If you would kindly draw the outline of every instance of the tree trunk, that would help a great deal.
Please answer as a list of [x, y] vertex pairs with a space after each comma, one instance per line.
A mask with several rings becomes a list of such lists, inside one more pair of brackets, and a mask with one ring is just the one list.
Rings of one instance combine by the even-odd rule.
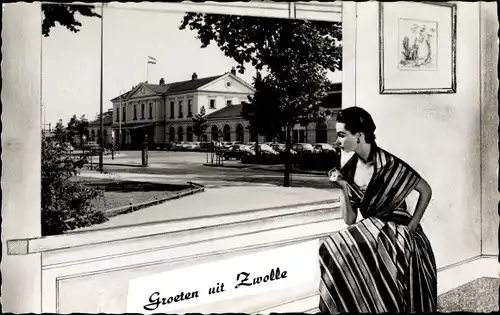
[[287, 124], [286, 129], [286, 137], [285, 158], [285, 164], [284, 183], [284, 187], [290, 187], [290, 183], [291, 163], [291, 152], [290, 154], [291, 146], [291, 126]]

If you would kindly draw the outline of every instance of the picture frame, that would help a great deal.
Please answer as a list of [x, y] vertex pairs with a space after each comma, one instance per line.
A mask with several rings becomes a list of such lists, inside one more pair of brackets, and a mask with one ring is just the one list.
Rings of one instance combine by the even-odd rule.
[[423, 94], [456, 93], [456, 18], [457, 4], [445, 2], [413, 2], [403, 1], [390, 3], [379, 2], [379, 43], [380, 53], [379, 72], [380, 94]]

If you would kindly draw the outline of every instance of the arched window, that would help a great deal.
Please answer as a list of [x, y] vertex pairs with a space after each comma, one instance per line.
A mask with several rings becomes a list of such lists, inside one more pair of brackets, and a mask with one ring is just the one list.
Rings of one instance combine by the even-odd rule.
[[293, 129], [295, 130], [292, 130], [292, 143], [298, 143], [299, 141], [299, 133], [297, 129]]
[[227, 125], [224, 125], [223, 130], [223, 137], [224, 141], [231, 141], [231, 128], [229, 124], [225, 124]]
[[244, 139], [244, 128], [242, 124], [238, 124], [236, 128], [236, 141], [243, 143]]
[[184, 127], [180, 126], [178, 128], [178, 141], [183, 141], [183, 136], [184, 136], [183, 132], [184, 134], [183, 128]]
[[95, 131], [93, 128], [91, 131], [91, 141], [95, 141]]
[[171, 143], [175, 141], [175, 129], [174, 127], [170, 127], [169, 130], [169, 142]]
[[316, 125], [316, 143], [326, 143], [328, 142], [327, 129], [327, 124], [324, 122], [318, 122]]
[[219, 134], [217, 133], [219, 133], [219, 129], [217, 125], [213, 125], [211, 129], [211, 140], [214, 141], [218, 141]]
[[299, 143], [306, 143], [305, 131], [304, 129], [300, 129], [299, 132]]
[[189, 125], [187, 128], [187, 141], [189, 141], [189, 142], [193, 141], [193, 130], [192, 126]]

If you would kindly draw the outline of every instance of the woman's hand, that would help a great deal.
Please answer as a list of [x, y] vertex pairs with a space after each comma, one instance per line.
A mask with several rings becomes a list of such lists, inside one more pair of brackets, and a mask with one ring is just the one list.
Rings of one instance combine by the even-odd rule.
[[409, 232], [413, 235], [415, 232], [417, 228], [419, 223], [414, 220], [411, 220], [408, 225]]
[[336, 184], [343, 189], [346, 189], [347, 187], [347, 182], [343, 179], [342, 175], [339, 171], [335, 170], [329, 173], [329, 181]]

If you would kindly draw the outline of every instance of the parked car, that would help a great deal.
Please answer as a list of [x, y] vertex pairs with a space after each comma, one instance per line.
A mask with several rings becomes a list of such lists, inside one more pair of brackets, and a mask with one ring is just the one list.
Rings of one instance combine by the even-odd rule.
[[[276, 151], [270, 146], [266, 144], [259, 144], [259, 151], [265, 153], [277, 155], [280, 154]], [[249, 148], [253, 151], [257, 150], [256, 149], [256, 145], [254, 145]]]
[[182, 145], [183, 149], [188, 151], [192, 151], [199, 150], [200, 148], [200, 142], [186, 142], [186, 143]]
[[233, 158], [236, 159], [241, 159], [245, 156], [251, 155], [255, 155], [255, 152], [245, 145], [237, 144], [238, 145], [233, 145], [223, 153], [223, 155], [224, 159], [228, 160]]
[[171, 150], [176, 151], [180, 151], [184, 150], [184, 146], [185, 142], [183, 141], [179, 142], [177, 142], [172, 145]]
[[210, 151], [211, 149], [211, 143], [209, 142], [200, 142], [200, 149], [203, 151]]
[[325, 143], [317, 143], [315, 144], [314, 145], [314, 151], [312, 152], [317, 153], [333, 151], [334, 149], [334, 148], [331, 144]]
[[300, 154], [305, 153], [310, 153], [314, 152], [314, 148], [311, 144], [307, 143], [294, 143], [292, 147], [293, 150]]
[[[282, 143], [273, 143], [271, 146], [273, 149], [274, 150], [281, 154], [285, 153], [286, 148], [286, 144]], [[291, 149], [290, 148], [290, 152], [292, 155], [298, 153], [295, 150]]]

